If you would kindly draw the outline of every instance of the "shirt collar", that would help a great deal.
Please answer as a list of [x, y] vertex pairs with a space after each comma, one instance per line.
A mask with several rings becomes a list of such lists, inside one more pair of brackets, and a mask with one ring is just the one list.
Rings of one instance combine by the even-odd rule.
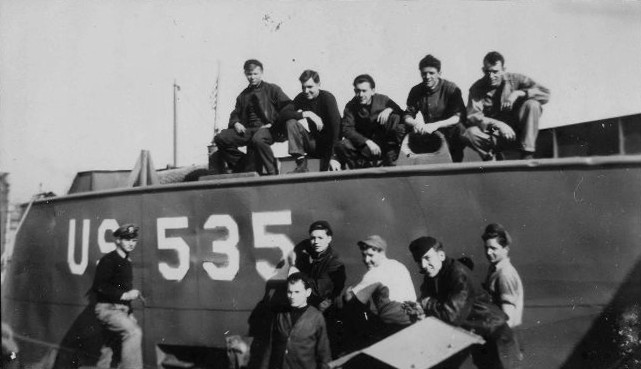
[[128, 259], [128, 254], [119, 247], [118, 248], [117, 246], [116, 251], [119, 255], [120, 256], [124, 259]]
[[493, 265], [495, 270], [499, 270], [504, 268], [508, 265], [510, 264], [510, 260], [508, 256], [497, 263]]

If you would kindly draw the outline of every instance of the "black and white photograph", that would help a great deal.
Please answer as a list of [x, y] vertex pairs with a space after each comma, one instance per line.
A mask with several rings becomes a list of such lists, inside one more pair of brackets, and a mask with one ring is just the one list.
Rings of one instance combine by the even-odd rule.
[[641, 369], [641, 2], [632, 0], [528, 1], [334, 0], [114, 0], [0, 0], [0, 231], [2, 278], [2, 368], [13, 369], [317, 369], [585, 369]]

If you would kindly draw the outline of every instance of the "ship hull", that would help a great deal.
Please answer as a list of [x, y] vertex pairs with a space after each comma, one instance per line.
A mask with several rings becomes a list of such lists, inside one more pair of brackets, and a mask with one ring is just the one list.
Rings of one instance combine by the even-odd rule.
[[225, 337], [232, 334], [248, 335], [250, 316], [264, 296], [268, 282], [283, 279], [283, 256], [306, 235], [307, 227], [313, 220], [326, 219], [334, 229], [333, 245], [346, 263], [348, 284], [356, 282], [364, 271], [356, 242], [371, 234], [380, 234], [390, 245], [387, 255], [404, 263], [412, 273], [417, 288], [421, 279], [406, 247], [412, 239], [427, 234], [442, 240], [449, 256], [469, 255], [477, 264], [473, 274], [482, 281], [487, 269], [480, 236], [487, 222], [503, 223], [515, 238], [510, 258], [522, 277], [525, 291], [525, 310], [522, 328], [526, 368], [608, 368], [633, 360], [635, 345], [619, 333], [626, 325], [640, 327], [626, 318], [640, 309], [641, 293], [641, 156], [584, 159], [544, 160], [536, 162], [477, 163], [363, 170], [336, 174], [324, 173], [266, 178], [234, 179], [73, 195], [36, 202], [27, 215], [16, 241], [12, 262], [2, 289], [2, 320], [12, 328], [19, 343], [22, 363], [50, 368], [70, 337], [84, 325], [78, 322], [88, 304], [86, 294], [91, 285], [97, 260], [114, 247], [110, 231], [126, 221], [141, 224], [140, 244], [133, 254], [135, 282], [146, 297], [145, 305], [135, 303], [135, 313], [144, 331], [144, 362], [152, 367], [159, 361], [157, 345], [225, 348]]

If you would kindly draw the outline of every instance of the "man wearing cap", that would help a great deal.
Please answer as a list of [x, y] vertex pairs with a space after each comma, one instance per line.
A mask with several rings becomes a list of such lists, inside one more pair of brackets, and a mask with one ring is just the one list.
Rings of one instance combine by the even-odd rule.
[[[387, 242], [376, 234], [358, 242], [363, 262], [368, 269], [359, 283], [346, 289], [344, 297], [348, 311], [347, 315], [351, 315], [350, 324], [349, 333], [355, 336], [352, 340], [361, 342], [355, 343], [355, 348], [373, 343], [412, 323], [402, 307], [402, 303], [410, 301], [416, 301], [416, 295], [413, 283], [409, 272], [405, 266], [396, 260], [390, 259], [386, 256]], [[362, 309], [365, 320], [360, 326], [352, 321], [357, 321]]]
[[[484, 345], [472, 347], [472, 353], [475, 365], [479, 368], [518, 368], [520, 357], [517, 344], [512, 331], [506, 323], [507, 317], [501, 310], [491, 303], [489, 295], [475, 284], [470, 268], [459, 261], [447, 257], [441, 242], [432, 237], [421, 237], [411, 242], [409, 249], [421, 272], [425, 275], [420, 290], [419, 302], [426, 316], [433, 316], [447, 323], [464, 328], [482, 336], [487, 341]], [[446, 360], [446, 368], [457, 368], [463, 363], [469, 354], [467, 349]]]
[[309, 279], [310, 284], [312, 288], [312, 294], [309, 300], [310, 304], [318, 308], [321, 312], [325, 312], [334, 303], [334, 299], [340, 295], [344, 287], [346, 278], [345, 267], [338, 255], [334, 250], [331, 245], [333, 234], [330, 224], [327, 221], [319, 220], [312, 223], [309, 228], [309, 238], [296, 246], [294, 254], [296, 259], [292, 262], [290, 259], [290, 264], [294, 265], [290, 270], [289, 274], [299, 271], [305, 274]]
[[100, 260], [97, 267], [92, 289], [96, 296], [95, 312], [97, 317], [105, 326], [109, 330], [119, 335], [122, 341], [121, 356], [121, 369], [139, 369], [143, 367], [141, 346], [142, 340], [142, 331], [132, 313], [131, 302], [142, 297], [139, 290], [133, 288], [133, 273], [130, 255], [137, 245], [139, 227], [133, 224], [125, 224], [113, 232], [117, 249], [105, 255]]

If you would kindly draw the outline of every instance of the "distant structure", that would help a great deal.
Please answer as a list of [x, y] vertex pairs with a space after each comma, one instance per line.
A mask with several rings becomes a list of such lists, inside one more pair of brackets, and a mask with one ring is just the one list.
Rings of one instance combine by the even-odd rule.
[[0, 238], [1, 252], [3, 255], [5, 250], [7, 239], [7, 235], [9, 219], [8, 205], [9, 205], [8, 199], [9, 189], [8, 176], [9, 174], [5, 172], [0, 172]]

